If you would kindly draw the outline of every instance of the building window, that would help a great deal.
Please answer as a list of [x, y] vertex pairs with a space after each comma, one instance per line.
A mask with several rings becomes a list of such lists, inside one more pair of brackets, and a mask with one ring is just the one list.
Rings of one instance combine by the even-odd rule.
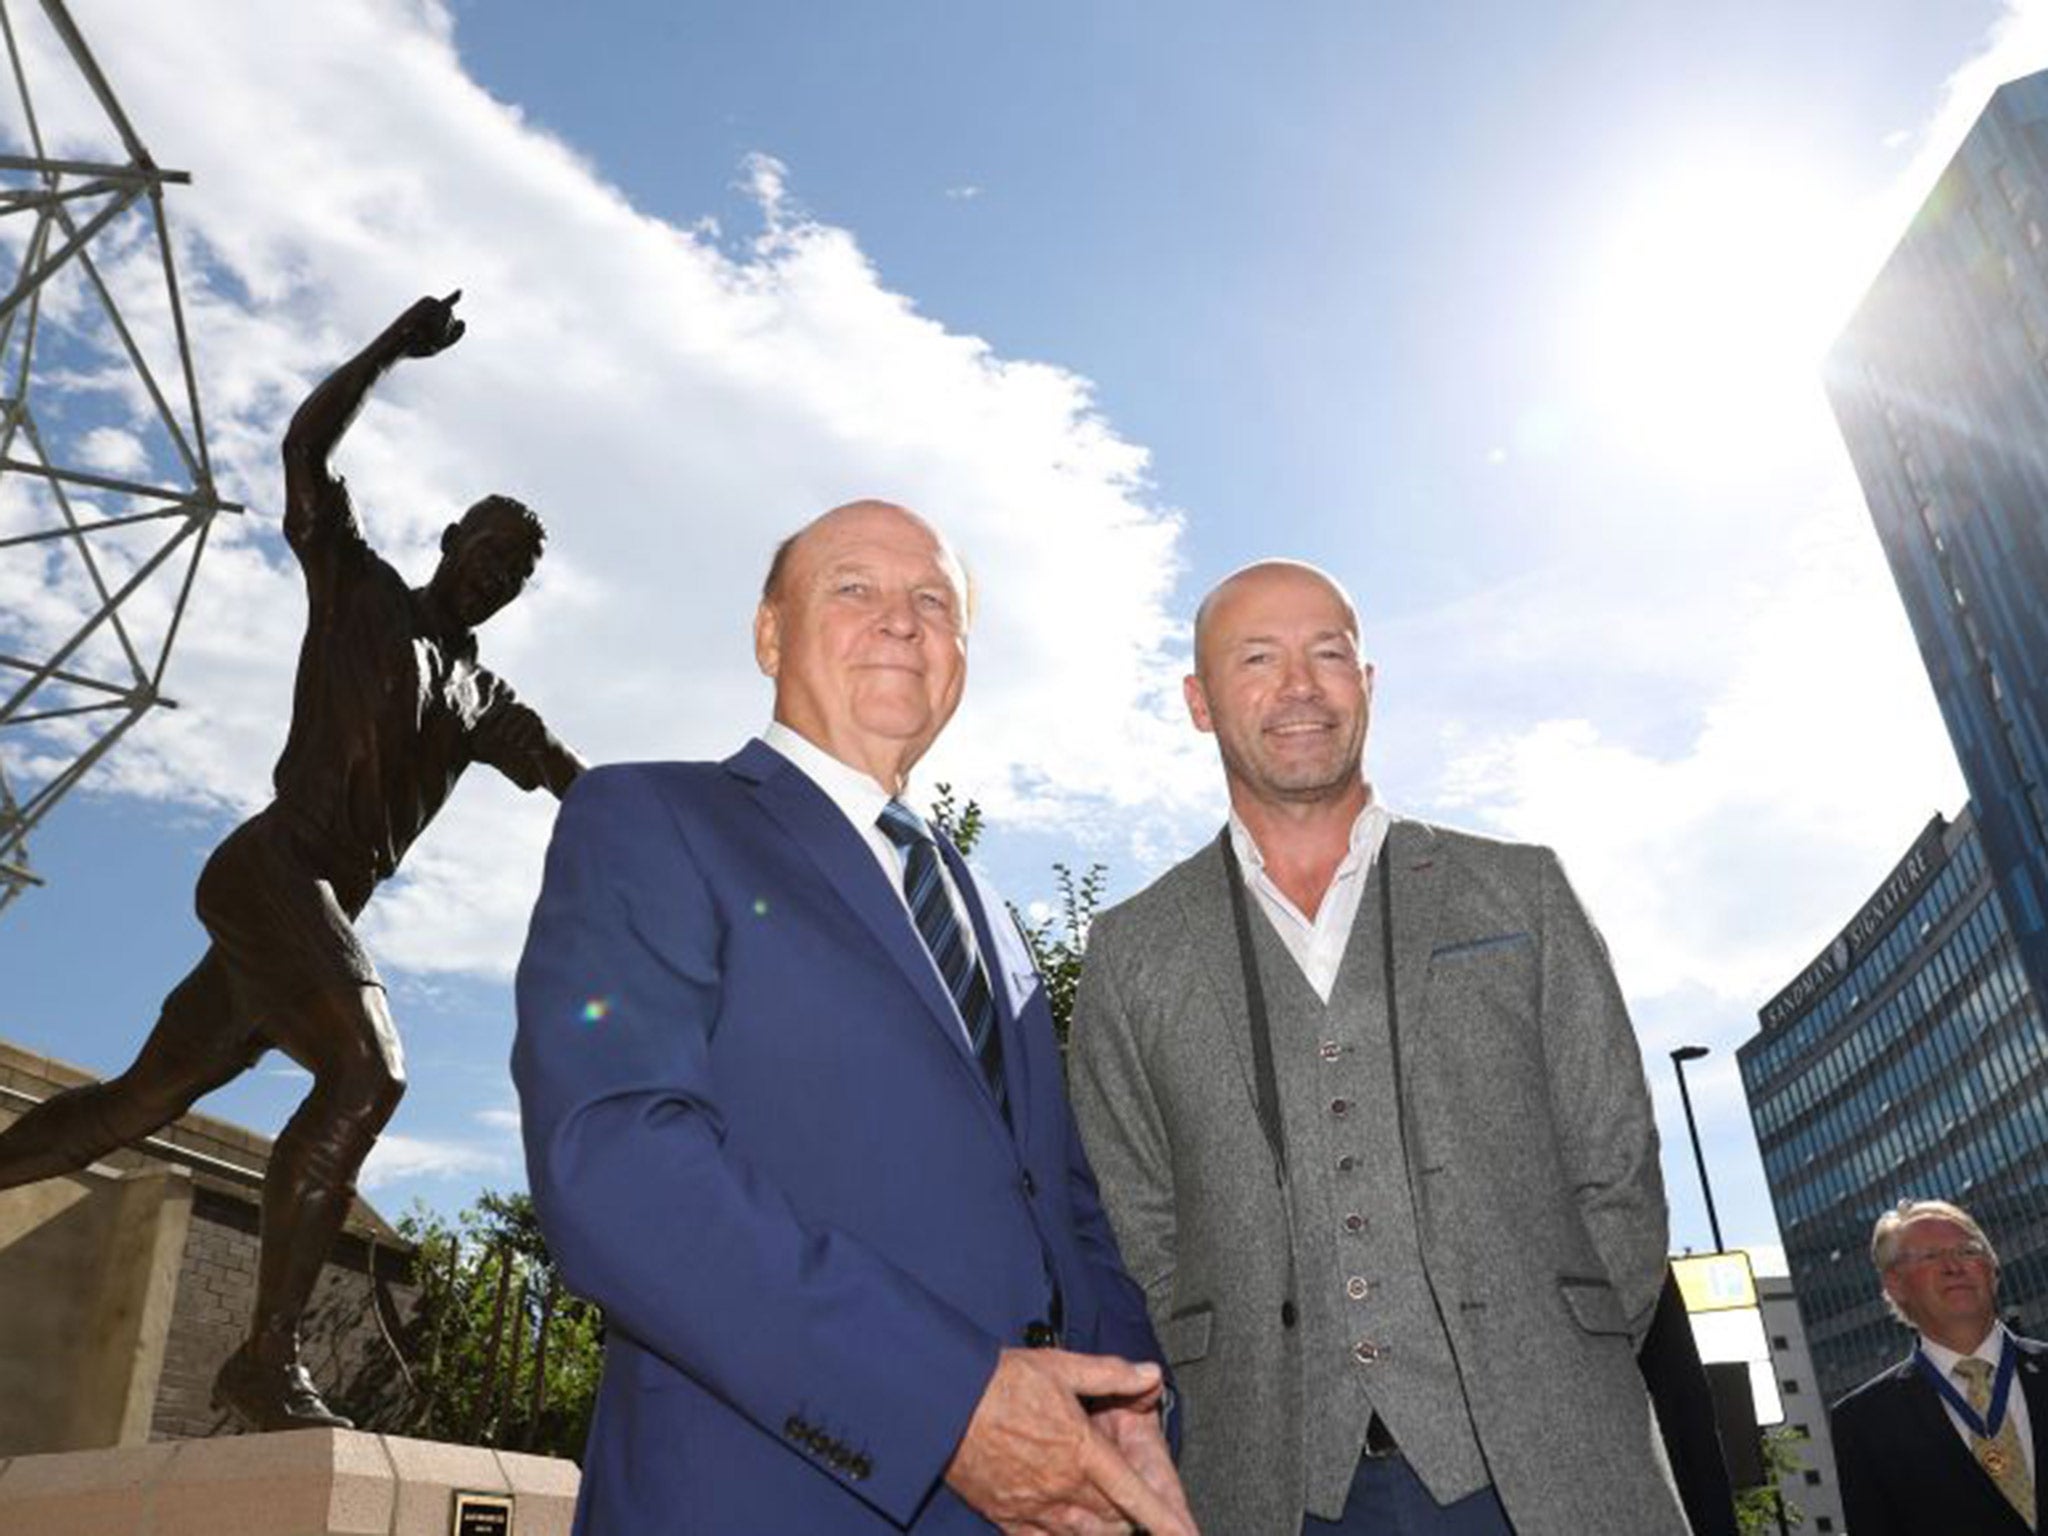
[[1819, 1485], [1822, 1480], [1821, 1472], [1811, 1469], [1806, 1469], [1803, 1473], [1805, 1483], [1810, 1486]]
[[1789, 1349], [1789, 1343], [1787, 1337], [1782, 1335], [1771, 1335], [1771, 1346], [1774, 1350], [1783, 1351]]
[[1826, 1516], [1817, 1516], [1816, 1521], [1816, 1531], [1821, 1532], [1831, 1532], [1835, 1529], [1832, 1519]]

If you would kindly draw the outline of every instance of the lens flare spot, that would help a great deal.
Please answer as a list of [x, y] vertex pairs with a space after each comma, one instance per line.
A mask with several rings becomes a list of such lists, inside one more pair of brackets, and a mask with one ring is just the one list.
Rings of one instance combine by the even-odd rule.
[[603, 1020], [610, 1013], [612, 1006], [611, 998], [606, 997], [593, 997], [583, 1005], [580, 1013], [581, 1021], [587, 1024], [595, 1024]]

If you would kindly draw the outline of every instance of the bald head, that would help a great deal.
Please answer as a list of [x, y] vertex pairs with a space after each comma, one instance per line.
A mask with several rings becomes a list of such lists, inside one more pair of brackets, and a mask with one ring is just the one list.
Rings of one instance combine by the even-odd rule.
[[775, 718], [895, 794], [956, 708], [965, 679], [966, 600], [962, 567], [943, 537], [917, 514], [891, 502], [861, 500], [828, 510], [781, 544], [771, 565], [755, 620], [756, 661], [775, 684]]
[[1348, 618], [1348, 630], [1355, 648], [1361, 629], [1355, 604], [1339, 582], [1312, 564], [1284, 559], [1267, 559], [1244, 566], [1218, 583], [1200, 602], [1193, 622], [1197, 672], [1203, 670], [1207, 642], [1212, 638], [1234, 606], [1276, 598], [1285, 601], [1290, 593], [1312, 602], [1318, 593], [1332, 600]]
[[[958, 569], [960, 564], [943, 535], [917, 514], [899, 504], [875, 498], [863, 498], [831, 508], [780, 541], [774, 551], [764, 579], [761, 595], [762, 602], [773, 601], [777, 596], [787, 569], [800, 543], [814, 531], [867, 519], [895, 517], [905, 519], [921, 528], [945, 550], [946, 556]], [[963, 568], [961, 572], [963, 587], [967, 584]]]

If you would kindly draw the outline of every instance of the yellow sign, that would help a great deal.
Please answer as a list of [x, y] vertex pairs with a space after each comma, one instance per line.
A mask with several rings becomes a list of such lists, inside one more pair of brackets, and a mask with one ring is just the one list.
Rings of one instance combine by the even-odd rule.
[[1745, 1251], [1732, 1251], [1674, 1258], [1671, 1262], [1688, 1314], [1759, 1307], [1759, 1299], [1749, 1257]]

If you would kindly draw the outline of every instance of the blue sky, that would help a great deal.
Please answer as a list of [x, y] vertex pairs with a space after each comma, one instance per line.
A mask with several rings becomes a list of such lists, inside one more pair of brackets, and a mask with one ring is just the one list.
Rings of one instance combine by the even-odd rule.
[[[251, 506], [210, 553], [168, 685], [185, 707], [151, 718], [47, 824], [33, 851], [48, 884], [0, 915], [1, 1036], [105, 1072], [120, 1068], [201, 943], [189, 891], [207, 849], [263, 793], [285, 721], [302, 600], [277, 532], [276, 437], [303, 390], [418, 293], [464, 286], [471, 334], [453, 353], [396, 375], [352, 435], [343, 465], [375, 539], [419, 579], [441, 522], [485, 489], [534, 500], [554, 533], [541, 582], [483, 635], [485, 656], [591, 757], [720, 756], [766, 717], [745, 634], [750, 593], [773, 540], [827, 503], [867, 492], [907, 499], [952, 530], [984, 587], [967, 704], [929, 768], [991, 811], [985, 863], [1023, 901], [1050, 895], [1049, 862], [1102, 860], [1127, 894], [1212, 833], [1221, 779], [1177, 703], [1192, 602], [1228, 569], [1268, 553], [1313, 559], [1352, 585], [1381, 674], [1371, 771], [1396, 808], [1556, 845], [1610, 941], [1650, 1060], [1679, 1246], [1709, 1244], [1666, 1051], [1691, 1040], [1715, 1050], [1690, 1076], [1729, 1239], [1769, 1242], [1774, 1229], [1732, 1060], [1761, 1003], [1828, 941], [1934, 811], [1958, 807], [1962, 787], [1818, 384], [1821, 353], [1993, 84], [2048, 63], [2048, 11], [1972, 0], [1806, 0], [1801, 4], [1121, 5], [360, 3], [299, 9], [211, 0], [148, 11], [78, 0], [73, 8], [157, 160], [195, 176], [173, 194], [207, 406], [229, 493]], [[371, 913], [415, 1084], [366, 1182], [387, 1209], [518, 1184], [507, 980], [536, 878], [547, 810], [475, 775]], [[274, 1132], [305, 1084], [275, 1060], [206, 1107]]]

